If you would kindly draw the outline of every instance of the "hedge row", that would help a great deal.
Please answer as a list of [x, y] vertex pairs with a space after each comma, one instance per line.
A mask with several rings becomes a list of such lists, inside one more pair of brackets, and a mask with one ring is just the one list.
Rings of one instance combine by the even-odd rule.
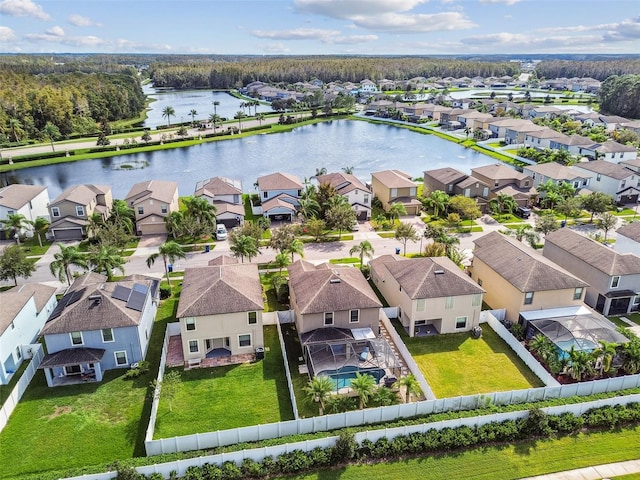
[[[268, 456], [259, 463], [246, 458], [240, 466], [233, 462], [226, 462], [222, 465], [206, 464], [202, 467], [192, 466], [187, 469], [184, 480], [219, 480], [251, 478], [256, 479], [278, 474], [292, 474], [342, 464], [384, 459], [388, 460], [410, 455], [444, 452], [487, 444], [514, 442], [532, 438], [546, 438], [550, 436], [572, 434], [582, 430], [613, 429], [627, 425], [636, 425], [640, 423], [640, 403], [632, 403], [627, 405], [609, 406], [589, 410], [579, 417], [567, 412], [557, 416], [549, 415], [539, 409], [531, 409], [527, 418], [500, 422], [494, 422], [474, 428], [464, 426], [439, 430], [432, 429], [425, 432], [398, 436], [392, 439], [382, 437], [376, 441], [365, 440], [359, 446], [352, 433], [343, 432], [334, 446], [326, 449], [316, 448], [309, 452], [297, 450], [275, 457]], [[148, 478], [138, 473], [131, 467], [122, 467], [117, 464], [113, 466], [118, 472], [117, 480], [140, 480]], [[162, 480], [162, 474], [153, 474], [147, 477], [151, 480]]]
[[[54, 158], [67, 156], [66, 150], [59, 151], [45, 152], [20, 156], [16, 158], [12, 158], [13, 163], [18, 163], [28, 161], [32, 161], [37, 160]], [[2, 164], [8, 164], [8, 157], [3, 157]], [[68, 156], [72, 156], [75, 155], [75, 151], [69, 151]]]

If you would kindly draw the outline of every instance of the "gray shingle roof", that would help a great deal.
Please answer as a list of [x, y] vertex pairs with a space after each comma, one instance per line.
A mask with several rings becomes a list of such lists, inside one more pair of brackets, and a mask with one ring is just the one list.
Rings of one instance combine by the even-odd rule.
[[203, 316], [237, 312], [262, 311], [264, 307], [261, 285], [257, 265], [253, 264], [226, 264], [185, 269], [182, 289], [177, 311], [177, 318]]
[[475, 240], [474, 259], [478, 258], [486, 264], [521, 292], [529, 292], [566, 289], [589, 286], [589, 285], [520, 242], [497, 232], [492, 232]]
[[[391, 255], [385, 255], [370, 261], [371, 268], [381, 274], [386, 270], [393, 276], [402, 288], [411, 299], [433, 298], [477, 294], [483, 293], [485, 291], [463, 273], [451, 260], [446, 257], [408, 258]], [[442, 272], [436, 275], [435, 271]]]
[[301, 314], [317, 313], [335, 311], [345, 311], [351, 309], [378, 308], [382, 306], [375, 293], [359, 270], [351, 267], [336, 267], [323, 264], [316, 266], [303, 260], [299, 260], [288, 267], [289, 275], [289, 285], [295, 296], [296, 302]]
[[424, 177], [430, 177], [444, 184], [454, 183], [458, 182], [467, 178], [469, 176], [456, 169], [449, 167], [444, 168], [436, 169], [424, 171]]
[[338, 172], [334, 173], [330, 173], [316, 177], [319, 184], [327, 183], [335, 188], [339, 194], [343, 195], [353, 190], [358, 189], [368, 192], [370, 191], [358, 178], [351, 174]]
[[[528, 165], [524, 167], [524, 171], [531, 171], [556, 180], [574, 180], [580, 178], [585, 178], [585, 174], [581, 174], [574, 170], [564, 165], [554, 162], [547, 162], [549, 163], [544, 163], [532, 165]], [[586, 178], [591, 178], [589, 174]]]
[[298, 177], [292, 174], [279, 172], [260, 177], [257, 180], [259, 191], [286, 190], [291, 190], [302, 189], [303, 186]]
[[86, 184], [87, 185], [77, 185], [71, 186], [66, 189], [49, 204], [52, 206], [64, 201], [69, 201], [73, 203], [85, 206], [90, 204], [99, 195], [104, 194], [110, 190], [110, 186]]
[[238, 195], [242, 194], [242, 186], [240, 181], [227, 178], [228, 177], [213, 177], [196, 183], [194, 196], [199, 196], [206, 195], [214, 198], [217, 195]]
[[0, 189], [0, 206], [3, 206], [9, 209], [17, 210], [21, 208], [43, 191], [46, 190], [46, 187], [40, 186], [16, 184], [12, 184]]
[[472, 175], [477, 173], [477, 174], [494, 180], [515, 179], [520, 180], [529, 177], [526, 175], [518, 171], [511, 167], [504, 164], [492, 164], [470, 169], [472, 170]]
[[633, 222], [619, 228], [616, 232], [617, 234], [622, 235], [628, 238], [640, 243], [640, 222]]
[[624, 179], [634, 174], [634, 172], [620, 165], [604, 160], [593, 160], [595, 161], [581, 162], [574, 165], [570, 168], [580, 169], [577, 171], [584, 170], [596, 173], [619, 180]]
[[377, 179], [381, 184], [388, 188], [407, 188], [416, 187], [416, 184], [411, 180], [411, 176], [407, 173], [397, 170], [384, 170], [386, 171], [372, 172], [372, 177]]
[[569, 254], [586, 262], [607, 275], [627, 275], [640, 274], [640, 257], [629, 253], [625, 254], [618, 253], [614, 250], [576, 232], [567, 228], [562, 228], [545, 236], [545, 244], [550, 243], [565, 251]]
[[33, 296], [37, 312], [38, 314], [56, 291], [56, 287], [52, 287], [42, 284], [34, 283], [30, 283], [14, 287], [6, 291], [0, 293], [0, 334], [2, 334], [11, 323], [26, 304]]
[[145, 200], [149, 198], [168, 203], [172, 201], [178, 188], [178, 183], [173, 181], [155, 180], [144, 181], [134, 184], [125, 198], [127, 203], [134, 202], [134, 204]]

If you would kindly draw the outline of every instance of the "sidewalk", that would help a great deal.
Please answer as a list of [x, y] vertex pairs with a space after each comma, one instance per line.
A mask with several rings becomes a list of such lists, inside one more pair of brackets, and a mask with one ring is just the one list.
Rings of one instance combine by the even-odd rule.
[[520, 480], [598, 480], [636, 473], [640, 473], [640, 459], [601, 465], [566, 471], [532, 477], [524, 478]]

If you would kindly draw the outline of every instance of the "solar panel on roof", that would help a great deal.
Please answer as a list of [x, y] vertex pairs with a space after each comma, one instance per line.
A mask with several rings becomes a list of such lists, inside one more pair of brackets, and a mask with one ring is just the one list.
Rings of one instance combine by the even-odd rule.
[[131, 289], [128, 288], [121, 285], [116, 285], [116, 286], [112, 294], [112, 298], [123, 301], [127, 301], [129, 298], [131, 293]]
[[138, 291], [132, 291], [130, 296], [127, 302], [126, 307], [138, 311], [142, 311], [145, 301], [146, 297], [146, 293], [142, 293]]
[[134, 291], [146, 294], [148, 290], [148, 288], [146, 285], [142, 284], [134, 283], [133, 288]]

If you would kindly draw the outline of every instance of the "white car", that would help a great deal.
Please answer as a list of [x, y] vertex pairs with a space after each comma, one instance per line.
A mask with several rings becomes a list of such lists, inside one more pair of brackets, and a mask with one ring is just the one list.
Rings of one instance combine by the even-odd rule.
[[217, 224], [216, 228], [215, 237], [216, 235], [216, 240], [226, 240], [228, 235], [227, 230], [224, 224]]

